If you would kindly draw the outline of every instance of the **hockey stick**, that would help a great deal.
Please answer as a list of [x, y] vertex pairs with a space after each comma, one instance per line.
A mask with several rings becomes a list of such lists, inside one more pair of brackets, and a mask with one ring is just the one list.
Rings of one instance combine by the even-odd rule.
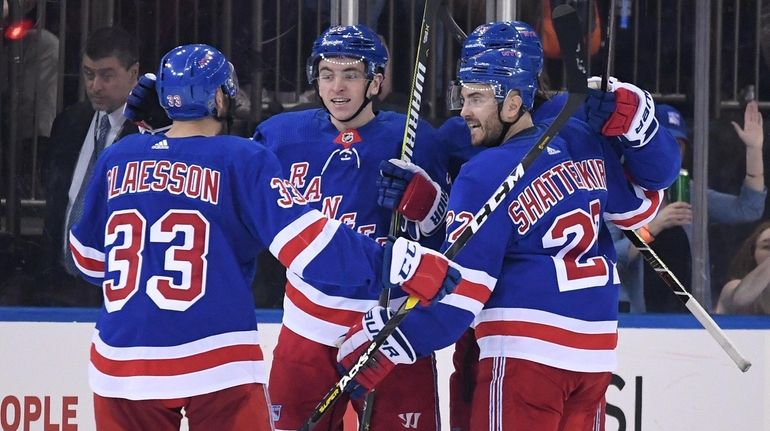
[[450, 33], [458, 43], [462, 45], [465, 40], [467, 36], [451, 15], [445, 3], [439, 12], [439, 17], [445, 25], [445, 27]]
[[[432, 34], [432, 21], [435, 17], [441, 0], [426, 0], [423, 11], [421, 26], [412, 78], [410, 95], [407, 107], [406, 119], [400, 155], [400, 159], [407, 162], [411, 162], [415, 144], [416, 133], [419, 122], [420, 110], [422, 102], [422, 94], [430, 53], [430, 45]], [[369, 431], [375, 393], [372, 389], [366, 396], [360, 422], [359, 431]], [[391, 237], [397, 237], [401, 218], [397, 210], [393, 210], [389, 232]], [[378, 306], [389, 307], [390, 297], [389, 289], [383, 289], [378, 300]]]
[[[479, 211], [475, 215], [473, 220], [451, 247], [443, 253], [451, 261], [483, 224], [494, 209], [508, 196], [515, 185], [535, 159], [546, 147], [553, 137], [557, 135], [563, 125], [577, 110], [582, 104], [586, 96], [587, 89], [586, 85], [587, 79], [581, 53], [582, 45], [579, 41], [582, 36], [577, 14], [572, 6], [560, 5], [554, 9], [552, 17], [561, 48], [562, 56], [567, 72], [567, 82], [568, 98], [566, 103], [552, 123]], [[377, 350], [393, 332], [410, 311], [418, 304], [418, 299], [410, 296], [374, 337], [372, 341], [347, 373], [335, 384], [316, 407], [307, 421], [300, 430], [311, 430], [327, 410], [331, 408], [351, 381], [356, 377]]]
[[[685, 306], [729, 356], [742, 372], [746, 372], [751, 367], [751, 363], [739, 352], [735, 346], [727, 337], [725, 333], [696, 299], [689, 293], [678, 279], [662, 260], [635, 230], [623, 230], [624, 234], [639, 251], [643, 258]], [[608, 15], [608, 24], [604, 57], [604, 72], [602, 78], [602, 88], [608, 90], [608, 81], [611, 74], [614, 53], [613, 48], [615, 26], [614, 22], [615, 0], [610, 0]]]
[[746, 372], [751, 367], [752, 363], [740, 353], [724, 332], [702, 306], [685, 288], [674, 274], [636, 231], [630, 230], [623, 231], [650, 266], [681, 301], [685, 306], [729, 356], [742, 372]]

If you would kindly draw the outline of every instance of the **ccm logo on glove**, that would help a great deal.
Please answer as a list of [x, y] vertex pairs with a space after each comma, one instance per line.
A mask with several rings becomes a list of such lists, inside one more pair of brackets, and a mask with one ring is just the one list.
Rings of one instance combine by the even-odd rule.
[[395, 288], [399, 286], [407, 293], [419, 299], [421, 305], [429, 305], [440, 300], [446, 295], [452, 292], [460, 282], [462, 278], [459, 270], [451, 266], [445, 256], [421, 246], [417, 243], [402, 237], [395, 240], [390, 239], [386, 244], [383, 262], [382, 283], [385, 288]]
[[396, 244], [399, 248], [403, 248], [403, 250], [398, 250], [395, 255], [400, 255], [403, 259], [400, 266], [397, 268], [392, 268], [398, 270], [397, 274], [391, 274], [391, 282], [395, 284], [400, 283], [409, 279], [413, 276], [416, 270], [417, 264], [419, 264], [419, 259], [417, 251], [417, 244], [412, 242], [405, 241]]

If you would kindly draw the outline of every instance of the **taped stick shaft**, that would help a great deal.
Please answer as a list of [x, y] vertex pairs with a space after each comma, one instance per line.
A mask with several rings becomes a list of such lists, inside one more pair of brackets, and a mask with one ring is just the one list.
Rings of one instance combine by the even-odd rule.
[[623, 232], [640, 252], [645, 260], [655, 271], [699, 322], [728, 355], [742, 372], [746, 372], [752, 364], [737, 349], [724, 332], [702, 306], [685, 288], [679, 280], [654, 251], [641, 237], [637, 232], [627, 230]]

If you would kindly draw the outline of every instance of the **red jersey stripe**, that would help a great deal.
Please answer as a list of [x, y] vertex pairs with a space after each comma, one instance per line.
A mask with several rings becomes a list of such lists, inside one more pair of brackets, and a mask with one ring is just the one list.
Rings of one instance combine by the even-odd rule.
[[588, 350], [613, 350], [617, 345], [617, 332], [611, 333], [590, 334], [573, 332], [565, 329], [543, 324], [517, 321], [491, 321], [478, 324], [475, 329], [477, 338], [500, 335], [507, 336], [517, 336], [534, 338], [564, 346]]
[[662, 193], [659, 191], [644, 191], [645, 197], [650, 201], [650, 205], [646, 210], [626, 219], [613, 220], [613, 223], [619, 226], [628, 227], [633, 226], [652, 216], [659, 207], [661, 203], [661, 197]]
[[306, 227], [298, 234], [284, 245], [277, 256], [279, 260], [285, 267], [289, 267], [296, 257], [303, 251], [319, 236], [328, 220], [325, 218], [320, 218]]
[[324, 321], [347, 327], [352, 326], [360, 321], [364, 313], [360, 312], [331, 308], [320, 305], [310, 300], [299, 290], [287, 281], [285, 290], [287, 298], [299, 309], [308, 314], [314, 317]]
[[91, 363], [102, 373], [116, 377], [157, 376], [172, 376], [192, 373], [235, 362], [248, 361], [260, 361], [264, 360], [261, 347], [257, 345], [236, 345], [223, 347], [185, 357], [162, 359], [142, 359], [120, 360], [111, 359], [101, 355], [92, 343], [90, 355]]
[[453, 293], [473, 299], [483, 304], [488, 300], [492, 292], [486, 285], [472, 282], [462, 279], [459, 284], [458, 284]]
[[70, 249], [73, 255], [74, 262], [75, 260], [79, 266], [87, 270], [95, 272], [104, 272], [105, 268], [105, 264], [104, 261], [98, 260], [92, 258], [88, 258], [82, 255], [79, 251], [74, 245], [70, 243]]

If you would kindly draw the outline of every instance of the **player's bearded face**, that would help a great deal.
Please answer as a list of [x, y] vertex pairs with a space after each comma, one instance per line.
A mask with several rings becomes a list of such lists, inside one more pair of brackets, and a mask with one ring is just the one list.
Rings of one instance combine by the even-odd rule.
[[498, 144], [503, 130], [503, 125], [499, 119], [498, 110], [498, 104], [491, 89], [488, 85], [469, 84], [462, 88], [463, 106], [460, 113], [469, 128], [473, 146], [493, 146]]
[[[334, 57], [319, 61], [318, 89], [320, 97], [332, 116], [340, 121], [350, 119], [359, 109], [363, 103], [367, 91], [373, 92], [377, 83], [369, 84], [365, 71], [365, 63], [359, 59], [344, 57]], [[371, 111], [371, 106], [366, 106], [365, 111]]]
[[87, 95], [94, 109], [111, 112], [124, 104], [128, 95], [136, 84], [138, 72], [138, 62], [126, 69], [116, 57], [112, 56], [96, 60], [84, 55], [81, 69]]

